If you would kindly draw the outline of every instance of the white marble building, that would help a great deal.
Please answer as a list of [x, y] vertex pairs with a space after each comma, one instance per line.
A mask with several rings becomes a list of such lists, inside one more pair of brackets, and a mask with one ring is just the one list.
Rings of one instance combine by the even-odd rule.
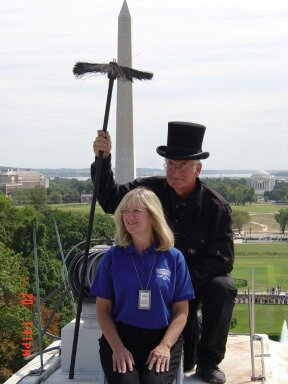
[[248, 186], [254, 188], [256, 194], [258, 195], [262, 195], [265, 193], [264, 192], [273, 190], [273, 189], [275, 185], [275, 177], [270, 175], [269, 173], [263, 170], [259, 170], [250, 176], [250, 177], [247, 181]]

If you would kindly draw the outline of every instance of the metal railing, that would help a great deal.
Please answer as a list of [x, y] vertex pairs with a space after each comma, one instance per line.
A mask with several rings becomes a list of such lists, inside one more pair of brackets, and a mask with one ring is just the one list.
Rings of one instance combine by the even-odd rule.
[[[254, 277], [254, 269], [252, 269], [252, 294], [248, 288], [248, 297], [249, 319], [250, 341], [251, 365], [252, 372], [251, 377], [251, 381], [259, 381], [263, 383], [267, 383], [266, 379], [265, 364], [265, 357], [269, 357], [271, 354], [265, 354], [264, 349], [264, 341], [262, 335], [255, 335], [255, 300]], [[261, 357], [261, 374], [256, 376], [255, 370], [255, 357]], [[259, 340], [260, 344], [260, 354], [255, 355], [254, 350], [254, 342]]]

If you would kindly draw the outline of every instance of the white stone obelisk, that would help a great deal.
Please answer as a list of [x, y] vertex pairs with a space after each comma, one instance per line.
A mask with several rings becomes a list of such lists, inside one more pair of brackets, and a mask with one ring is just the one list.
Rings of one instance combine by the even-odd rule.
[[[134, 145], [133, 112], [133, 104], [132, 83], [117, 79], [117, 85], [116, 140], [115, 178], [117, 183], [125, 183], [132, 180], [136, 177], [136, 167]], [[123, 66], [132, 67], [132, 53], [131, 30], [131, 16], [126, 1], [124, 0], [118, 19], [118, 65]]]

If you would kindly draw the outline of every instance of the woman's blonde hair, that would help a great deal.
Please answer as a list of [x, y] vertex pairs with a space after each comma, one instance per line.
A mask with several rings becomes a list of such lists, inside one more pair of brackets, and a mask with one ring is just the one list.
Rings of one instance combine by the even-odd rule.
[[116, 227], [115, 244], [122, 247], [127, 247], [132, 244], [132, 238], [125, 226], [122, 214], [124, 210], [129, 208], [133, 203], [137, 203], [141, 207], [147, 209], [152, 218], [152, 224], [153, 234], [157, 244], [157, 250], [165, 251], [174, 245], [174, 236], [172, 231], [166, 221], [161, 203], [159, 199], [154, 192], [143, 187], [139, 187], [132, 190], [126, 194], [118, 206], [114, 214], [114, 220]]

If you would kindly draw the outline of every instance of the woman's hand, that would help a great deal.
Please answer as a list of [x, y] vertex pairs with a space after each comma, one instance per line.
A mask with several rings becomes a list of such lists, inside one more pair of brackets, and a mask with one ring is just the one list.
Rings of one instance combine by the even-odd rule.
[[118, 371], [120, 373], [126, 373], [127, 370], [132, 371], [133, 369], [134, 359], [132, 355], [128, 349], [124, 345], [118, 333], [114, 322], [111, 316], [111, 312], [113, 305], [113, 301], [111, 300], [100, 297], [97, 297], [96, 304], [96, 314], [98, 321], [103, 333], [111, 348], [113, 353], [112, 354], [113, 370], [114, 372]]
[[146, 363], [150, 365], [148, 367], [150, 371], [152, 369], [154, 364], [155, 364], [155, 369], [157, 373], [167, 371], [169, 371], [170, 355], [170, 349], [167, 345], [163, 344], [160, 343], [156, 348], [151, 351], [148, 358]]
[[99, 156], [99, 151], [103, 151], [103, 158], [107, 158], [109, 155], [111, 151], [112, 145], [110, 136], [109, 132], [105, 132], [101, 130], [98, 130], [97, 132], [97, 136], [93, 144], [93, 148], [94, 152], [97, 157]]
[[187, 319], [188, 313], [188, 300], [184, 300], [172, 304], [173, 313], [173, 317], [171, 322], [162, 340], [158, 346], [150, 352], [146, 364], [149, 364], [150, 371], [155, 363], [155, 369], [157, 373], [167, 371], [169, 370], [170, 358], [170, 351], [171, 347], [175, 344], [185, 325]]
[[113, 370], [114, 372], [118, 371], [120, 373], [126, 373], [127, 369], [130, 371], [133, 371], [134, 359], [132, 355], [127, 348], [123, 345], [113, 349], [112, 359], [113, 361]]

